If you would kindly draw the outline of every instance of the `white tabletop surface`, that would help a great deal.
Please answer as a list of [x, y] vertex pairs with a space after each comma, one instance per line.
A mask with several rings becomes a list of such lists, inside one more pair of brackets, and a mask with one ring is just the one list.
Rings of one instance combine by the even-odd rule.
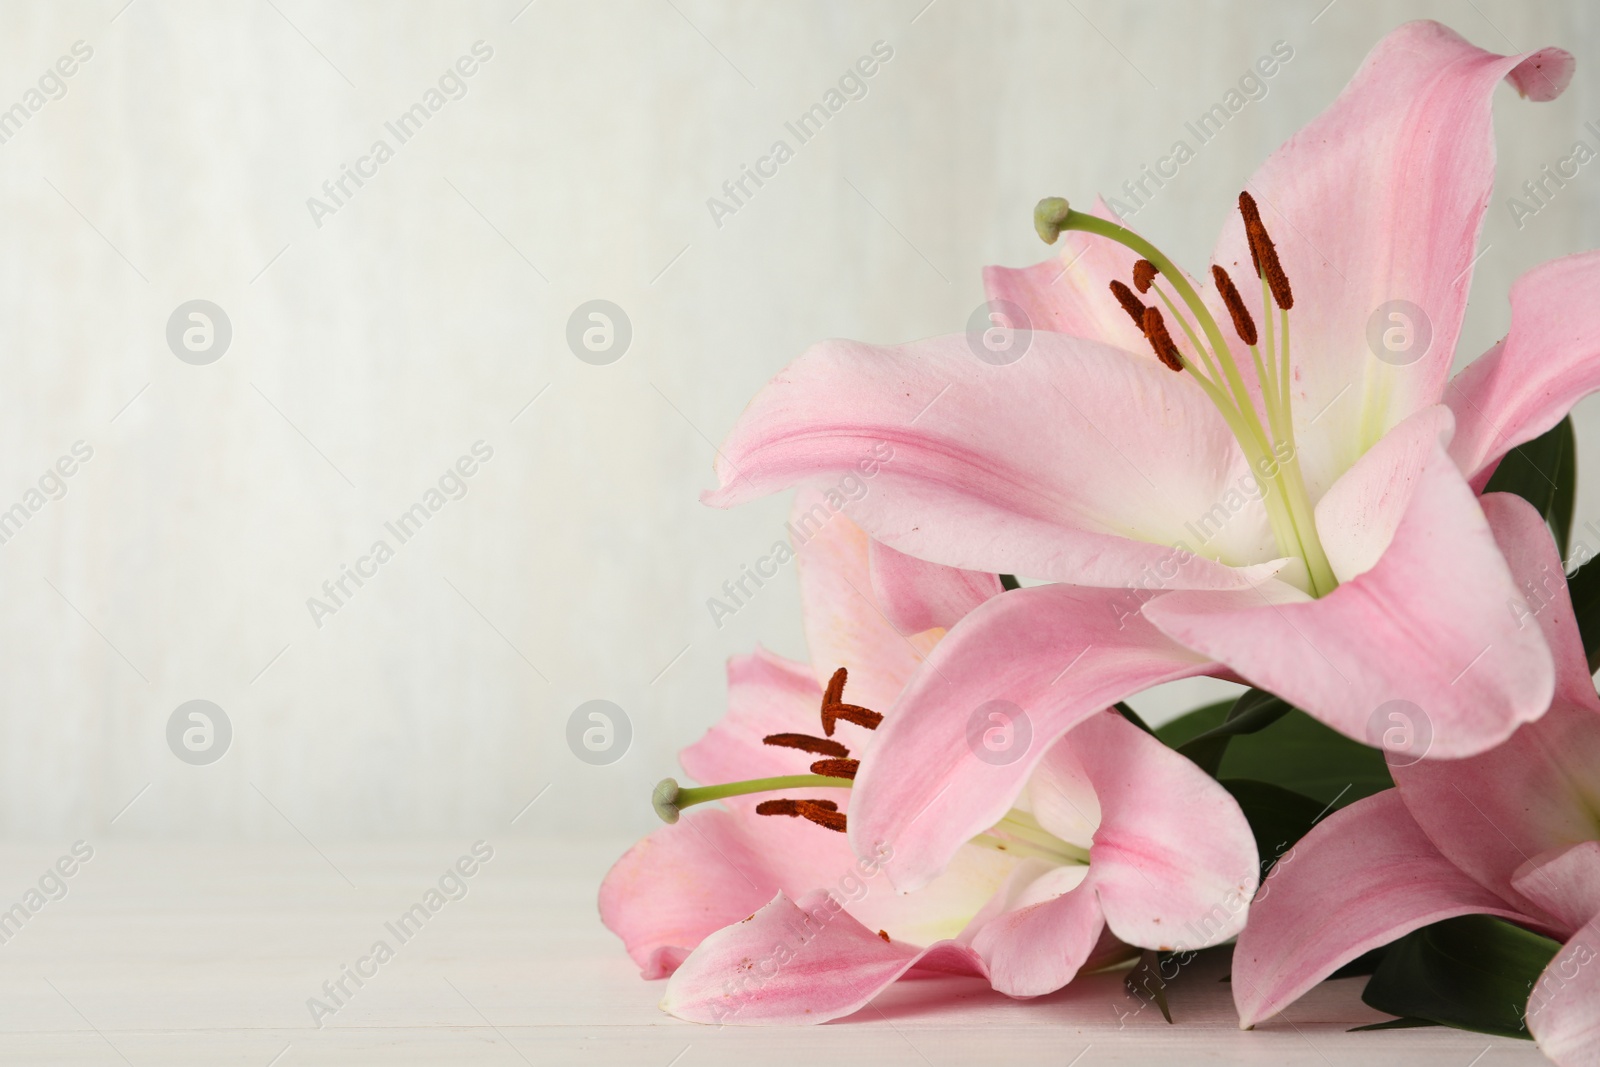
[[[1010, 1001], [967, 979], [903, 982], [853, 1019], [805, 1029], [694, 1026], [668, 1017], [656, 1008], [663, 984], [643, 982], [615, 938], [598, 923], [593, 899], [599, 878], [626, 841], [554, 845], [504, 838], [458, 900], [448, 902], [322, 1026], [315, 1028], [306, 1001], [380, 939], [397, 944], [384, 925], [414, 903], [472, 843], [464, 840], [352, 845], [300, 842], [271, 845], [103, 843], [67, 883], [67, 895], [40, 908], [0, 949], [0, 1063], [156, 1065], [454, 1064], [821, 1065], [832, 1063], [935, 1065], [993, 1062], [1087, 1066], [1179, 1063], [1481, 1067], [1543, 1062], [1531, 1044], [1442, 1029], [1347, 1033], [1347, 1027], [1383, 1018], [1359, 1002], [1360, 979], [1328, 983], [1258, 1032], [1238, 1032], [1221, 972], [1188, 976], [1170, 994], [1177, 1026], [1125, 995], [1117, 976], [1090, 977], [1055, 995], [1028, 1002]], [[64, 845], [0, 845], [0, 908], [9, 907], [67, 849]]]

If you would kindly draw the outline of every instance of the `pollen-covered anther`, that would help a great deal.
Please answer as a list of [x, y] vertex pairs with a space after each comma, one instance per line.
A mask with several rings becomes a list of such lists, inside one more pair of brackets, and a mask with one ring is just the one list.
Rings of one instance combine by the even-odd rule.
[[1229, 275], [1221, 266], [1213, 264], [1212, 268], [1213, 278], [1219, 293], [1231, 316], [1236, 333], [1248, 347], [1257, 344], [1257, 331], [1254, 321]]
[[1239, 198], [1239, 205], [1254, 266], [1258, 277], [1265, 277], [1276, 304], [1283, 310], [1287, 311], [1293, 307], [1293, 296], [1288, 279], [1277, 253], [1274, 243], [1268, 234], [1255, 201], [1248, 192], [1242, 191]]
[[1252, 196], [1246, 191], [1241, 191], [1238, 202], [1241, 215], [1244, 222], [1249, 249], [1251, 254], [1253, 267], [1258, 278], [1263, 277], [1263, 268], [1255, 241], [1250, 232], [1254, 229], [1260, 229], [1265, 232], [1258, 208]]
[[1143, 317], [1143, 329], [1157, 358], [1171, 370], [1181, 372], [1184, 368], [1181, 354], [1166, 327], [1159, 309], [1152, 307], [1146, 307]]
[[811, 772], [816, 775], [846, 779], [855, 779], [859, 766], [859, 760], [853, 759], [822, 759], [814, 762], [810, 765]]
[[1111, 291], [1119, 303], [1132, 319], [1135, 325], [1142, 331], [1145, 306], [1124, 283], [1119, 280], [1111, 280], [1110, 285]]
[[761, 802], [756, 809], [757, 815], [781, 815], [804, 818], [818, 825], [840, 832], [847, 832], [846, 815], [839, 812], [836, 802], [825, 800], [815, 800], [775, 799]]
[[792, 748], [822, 756], [843, 759], [849, 757], [849, 749], [839, 741], [798, 733], [779, 733], [763, 737], [763, 743], [767, 746]]
[[838, 720], [851, 722], [874, 731], [882, 722], [882, 714], [863, 707], [842, 703], [842, 694], [847, 678], [847, 669], [841, 666], [832, 676], [825, 691], [820, 712], [824, 733], [831, 737]]
[[1147, 259], [1140, 259], [1134, 263], [1132, 274], [1134, 287], [1141, 294], [1147, 293], [1158, 272], [1156, 266]]

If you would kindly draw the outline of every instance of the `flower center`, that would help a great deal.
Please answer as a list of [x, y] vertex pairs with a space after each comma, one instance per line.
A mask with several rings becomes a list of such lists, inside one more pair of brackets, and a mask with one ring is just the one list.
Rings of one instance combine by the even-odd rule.
[[[1112, 294], [1145, 335], [1159, 361], [1174, 371], [1190, 374], [1222, 415], [1261, 484], [1262, 498], [1280, 553], [1304, 562], [1311, 595], [1323, 596], [1338, 584], [1319, 538], [1296, 447], [1291, 403], [1289, 310], [1293, 305], [1293, 291], [1252, 196], [1243, 191], [1238, 198], [1254, 266], [1262, 284], [1263, 332], [1258, 336], [1256, 323], [1224, 268], [1212, 265], [1213, 280], [1230, 317], [1236, 338], [1250, 353], [1260, 394], [1259, 401], [1248, 391], [1232, 349], [1216, 320], [1184, 274], [1150, 242], [1116, 223], [1071, 209], [1063, 198], [1043, 199], [1035, 209], [1035, 228], [1049, 244], [1064, 230], [1077, 230], [1114, 240], [1143, 256], [1134, 266], [1132, 280], [1140, 295], [1153, 292], [1182, 329], [1187, 350], [1172, 337], [1160, 306], [1147, 305], [1120, 279], [1110, 282]], [[1278, 329], [1274, 331], [1273, 305], [1278, 309]], [[1182, 305], [1167, 294], [1168, 285]]]
[[[823, 755], [809, 766], [812, 773], [762, 778], [706, 786], [683, 788], [671, 777], [659, 781], [652, 794], [652, 804], [659, 817], [668, 824], [676, 823], [685, 807], [735, 796], [795, 789], [851, 788], [860, 762], [849, 757], [849, 749], [837, 740], [798, 733], [779, 733], [766, 736], [763, 744]], [[971, 839], [970, 843], [1021, 858], [1038, 858], [1058, 865], [1089, 864], [1089, 851], [1051, 834], [1028, 812], [1013, 808], [986, 832]], [[773, 798], [757, 804], [757, 815], [798, 817], [840, 833], [847, 832], [847, 815], [839, 811], [836, 801], [821, 799]], [[848, 671], [841, 666], [833, 675], [821, 701], [821, 720], [825, 734], [831, 735], [838, 720], [850, 721], [874, 730], [882, 721], [881, 713], [841, 702]]]

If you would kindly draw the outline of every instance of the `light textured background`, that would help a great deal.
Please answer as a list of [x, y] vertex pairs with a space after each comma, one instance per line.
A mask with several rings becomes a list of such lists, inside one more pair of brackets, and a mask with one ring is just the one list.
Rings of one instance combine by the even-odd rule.
[[[0, 833], [15, 837], [385, 838], [410, 835], [583, 834], [647, 830], [647, 789], [723, 707], [723, 661], [757, 643], [803, 657], [792, 569], [718, 631], [704, 601], [778, 535], [788, 502], [778, 498], [726, 514], [701, 507], [713, 449], [752, 392], [811, 341], [835, 335], [889, 342], [960, 330], [980, 300], [979, 267], [1045, 258], [1028, 218], [1040, 195], [1115, 193], [1280, 39], [1295, 56], [1135, 221], [1182, 261], [1201, 264], [1242, 180], [1269, 151], [1330, 101], [1382, 33], [1410, 17], [1439, 17], [1482, 46], [1508, 52], [1559, 43], [1579, 56], [1578, 78], [1561, 102], [1533, 106], [1503, 88], [1496, 104], [1502, 167], [1459, 360], [1477, 354], [1506, 329], [1508, 283], [1540, 260], [1600, 244], [1599, 162], [1518, 231], [1504, 201], [1599, 119], [1600, 16], [1581, 3], [978, 3], [968, 0], [817, 4], [638, 2], [354, 3], [103, 1], [0, 5], [0, 109], [80, 39], [94, 56], [0, 151], [0, 509], [81, 438], [94, 457], [0, 552]], [[480, 438], [495, 457], [347, 606], [316, 629], [305, 603]], [[863, 99], [851, 103], [736, 215], [715, 226], [704, 201], [777, 138], [879, 39], [895, 49]], [[305, 202], [480, 39], [494, 58], [336, 214], [315, 227]], [[583, 765], [566, 748], [567, 716], [591, 697], [617, 701], [633, 720], [632, 750], [608, 768]], [[620, 303], [634, 323], [631, 350], [611, 367], [580, 363], [563, 340], [568, 314], [593, 297]], [[209, 768], [181, 764], [164, 741], [168, 715], [191, 698], [215, 700], [233, 720], [233, 748]], [[163, 340], [171, 310], [193, 297], [216, 301], [232, 319], [232, 348], [209, 367], [180, 363]], [[1582, 519], [1597, 514], [1600, 428], [1591, 407], [1580, 421]], [[1193, 686], [1141, 704], [1165, 716], [1199, 697]]]

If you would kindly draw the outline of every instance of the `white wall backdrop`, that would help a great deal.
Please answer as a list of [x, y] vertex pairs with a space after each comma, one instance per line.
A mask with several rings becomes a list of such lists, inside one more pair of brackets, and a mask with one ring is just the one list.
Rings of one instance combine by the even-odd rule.
[[[1506, 2], [979, 3], [974, 0], [760, 4], [705, 0], [420, 2], [101, 0], [0, 6], [0, 110], [19, 102], [0, 156], [0, 509], [22, 502], [60, 456], [93, 452], [0, 548], [0, 830], [7, 835], [339, 839], [444, 833], [590, 834], [648, 828], [647, 789], [722, 709], [724, 659], [757, 643], [803, 657], [792, 572], [717, 629], [704, 602], [780, 534], [786, 499], [721, 513], [700, 506], [714, 448], [752, 392], [811, 341], [841, 335], [885, 343], [960, 330], [981, 298], [980, 266], [1046, 258], [1029, 222], [1039, 196], [1113, 194], [1281, 40], [1294, 56], [1137, 216], [1137, 225], [1182, 259], [1200, 265], [1243, 179], [1268, 152], [1330, 101], [1382, 33], [1410, 17], [1436, 17], [1499, 52], [1559, 44], [1578, 54], [1577, 80], [1562, 101], [1535, 106], [1502, 89], [1496, 107], [1502, 164], [1460, 359], [1476, 355], [1507, 328], [1507, 285], [1538, 261], [1600, 244], [1600, 164], [1590, 167], [1519, 228], [1505, 199], [1582, 139], [1596, 145], [1600, 27], [1587, 6]], [[580, 763], [565, 742], [569, 714], [588, 699], [614, 700], [632, 720], [631, 749], [609, 767]], [[590, 366], [568, 350], [568, 316], [593, 298], [625, 309], [633, 339], [617, 363]], [[167, 723], [178, 705], [198, 698], [223, 708], [233, 735], [220, 761], [191, 766], [168, 748]], [[223, 309], [233, 334], [220, 359], [198, 366], [176, 358], [165, 333], [175, 308], [200, 298]], [[818, 135], [801, 145], [785, 128], [879, 42], [893, 54]], [[477, 444], [492, 455], [405, 544], [384, 530]], [[795, 155], [733, 214], [714, 220], [706, 201], [782, 138]], [[306, 603], [383, 538], [395, 554], [318, 621]], [[1597, 513], [1600, 423], [1584, 409], [1580, 522]], [[440, 87], [439, 109], [404, 143], [385, 127]], [[334, 200], [322, 191], [348, 165], [369, 174]], [[1168, 715], [1197, 696], [1193, 689], [1142, 705]], [[394, 151], [382, 164], [360, 162], [380, 138]]]

